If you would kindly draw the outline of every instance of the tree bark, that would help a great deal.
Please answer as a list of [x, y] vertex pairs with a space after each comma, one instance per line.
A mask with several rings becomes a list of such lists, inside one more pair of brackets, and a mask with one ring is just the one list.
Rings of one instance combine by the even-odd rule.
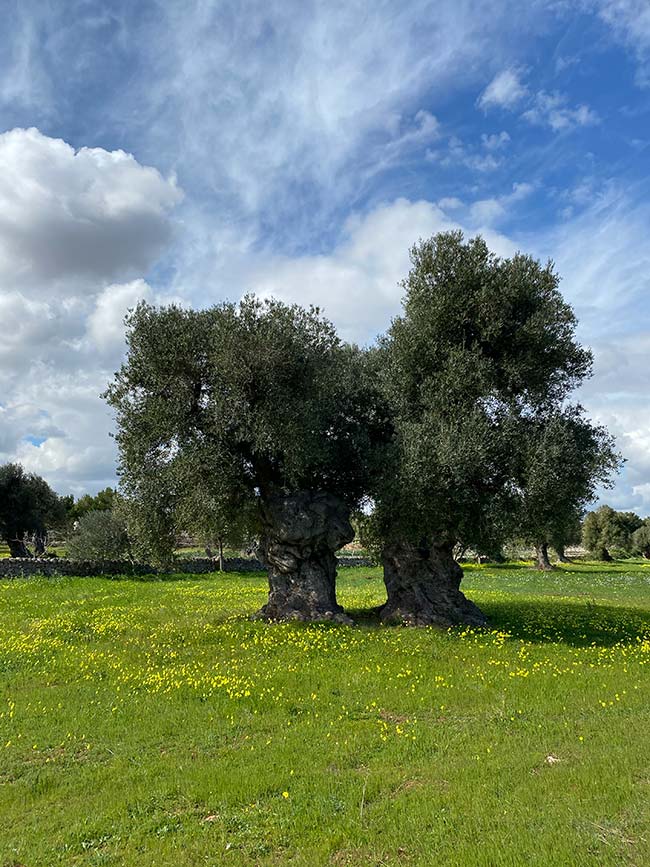
[[224, 573], [225, 569], [223, 551], [223, 541], [220, 537], [218, 540], [219, 552], [219, 571]]
[[571, 563], [572, 561], [566, 556], [565, 549], [564, 545], [556, 545], [555, 548], [556, 554], [557, 552], [558, 561], [564, 563]]
[[553, 568], [548, 556], [548, 547], [547, 543], [540, 543], [536, 545], [536, 565], [539, 570], [547, 571], [551, 571]]
[[263, 532], [258, 551], [258, 557], [268, 568], [269, 592], [268, 603], [255, 615], [260, 618], [274, 620], [330, 621], [348, 624], [353, 623], [336, 601], [336, 560], [335, 551], [354, 538], [354, 532], [349, 520], [349, 510], [340, 500], [326, 493], [303, 491], [291, 495], [271, 497], [261, 505]]
[[43, 557], [46, 553], [46, 536], [39, 534], [35, 534], [34, 539], [34, 551], [36, 557]]
[[612, 562], [613, 558], [609, 552], [606, 547], [602, 547], [600, 553], [600, 560], [607, 562]]
[[647, 547], [643, 549], [643, 557], [646, 559], [650, 559], [650, 546]]
[[17, 558], [31, 558], [32, 555], [25, 543], [24, 539], [20, 538], [9, 538], [7, 541], [10, 553], [10, 557]]
[[427, 549], [403, 542], [386, 545], [382, 553], [384, 576], [388, 599], [380, 611], [382, 621], [418, 626], [431, 625], [447, 627], [459, 624], [482, 626], [487, 625], [487, 619], [477, 606], [465, 597], [459, 588], [463, 575], [462, 569], [452, 556], [453, 545], [434, 545]]

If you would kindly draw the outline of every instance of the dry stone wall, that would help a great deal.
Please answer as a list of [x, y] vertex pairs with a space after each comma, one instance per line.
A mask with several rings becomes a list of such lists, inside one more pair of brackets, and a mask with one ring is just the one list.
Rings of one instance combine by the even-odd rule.
[[[0, 579], [26, 577], [38, 575], [47, 577], [62, 576], [75, 576], [88, 577], [106, 575], [133, 575], [138, 576], [164, 574], [205, 574], [218, 572], [218, 560], [208, 558], [178, 559], [170, 569], [162, 570], [147, 564], [133, 564], [127, 561], [76, 561], [54, 557], [52, 558], [8, 558], [0, 559]], [[224, 561], [226, 572], [243, 572], [266, 571], [260, 560], [245, 558], [228, 558]], [[356, 557], [341, 557], [338, 561], [338, 566], [368, 566], [373, 565], [368, 559]]]

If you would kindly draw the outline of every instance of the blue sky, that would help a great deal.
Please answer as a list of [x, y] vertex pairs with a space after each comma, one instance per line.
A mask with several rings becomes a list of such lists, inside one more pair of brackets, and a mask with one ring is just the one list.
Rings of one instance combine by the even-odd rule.
[[110, 417], [98, 396], [123, 354], [123, 313], [140, 298], [203, 305], [250, 291], [323, 307], [345, 337], [365, 343], [385, 328], [400, 306], [399, 282], [408, 268], [408, 247], [418, 238], [452, 226], [483, 235], [500, 255], [520, 249], [556, 261], [564, 292], [580, 317], [580, 336], [596, 353], [595, 375], [579, 394], [591, 414], [614, 432], [629, 463], [607, 501], [650, 514], [650, 399], [646, 382], [650, 359], [650, 201], [650, 4], [645, 0], [434, 0], [399, 2], [186, 2], [3, 1], [0, 40], [0, 313], [4, 331], [0, 353], [0, 460], [16, 459], [43, 475], [61, 492], [95, 490], [115, 480]]

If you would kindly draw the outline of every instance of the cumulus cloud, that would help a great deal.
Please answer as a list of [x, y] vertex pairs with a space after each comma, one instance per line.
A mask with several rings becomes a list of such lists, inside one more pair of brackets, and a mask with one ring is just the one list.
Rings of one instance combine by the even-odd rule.
[[155, 168], [140, 165], [133, 156], [122, 151], [107, 151], [100, 148], [82, 148], [77, 151], [63, 140], [47, 137], [35, 129], [14, 129], [0, 136], [0, 288], [42, 287], [49, 294], [54, 283], [81, 278], [91, 283], [145, 271], [171, 237], [169, 212], [183, 197], [173, 177], [165, 180]]
[[[409, 249], [420, 238], [426, 238], [437, 232], [462, 228], [458, 221], [448, 217], [440, 207], [428, 201], [412, 201], [403, 198], [381, 205], [366, 215], [356, 214], [347, 219], [339, 244], [329, 254], [291, 258], [277, 257], [262, 262], [246, 276], [246, 285], [261, 296], [273, 296], [289, 302], [319, 305], [336, 324], [345, 338], [362, 343], [370, 341], [387, 326], [392, 316], [399, 312], [403, 291], [399, 283], [406, 277], [410, 266]], [[514, 252], [513, 243], [499, 233], [487, 230], [485, 235], [492, 248], [502, 256]], [[444, 203], [447, 210], [462, 206], [461, 201], [448, 200]]]
[[150, 287], [142, 278], [122, 285], [112, 284], [103, 289], [97, 298], [94, 308], [88, 317], [87, 322], [86, 338], [91, 346], [104, 355], [117, 352], [121, 354], [124, 344], [124, 319], [128, 310], [136, 306], [139, 301], [152, 301], [153, 293]]
[[497, 222], [508, 214], [512, 205], [528, 197], [534, 190], [534, 185], [526, 182], [513, 183], [512, 191], [499, 197], [480, 200], [473, 203], [470, 208], [470, 218], [473, 225], [479, 226], [489, 226]]
[[156, 169], [141, 165], [129, 153], [92, 148], [75, 149], [61, 140], [47, 137], [35, 129], [15, 129], [0, 136], [0, 320], [4, 329], [0, 349], [0, 460], [18, 459], [29, 469], [42, 473], [63, 491], [113, 480], [115, 469], [114, 442], [109, 438], [110, 416], [98, 398], [124, 351], [123, 315], [141, 299], [161, 300], [142, 277], [120, 283], [113, 282], [116, 276], [146, 273], [172, 235], [170, 212], [183, 196], [174, 179], [165, 179]]

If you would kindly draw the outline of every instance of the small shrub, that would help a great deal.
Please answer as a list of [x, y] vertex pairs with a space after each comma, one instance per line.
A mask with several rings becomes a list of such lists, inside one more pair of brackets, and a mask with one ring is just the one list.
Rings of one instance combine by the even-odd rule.
[[68, 556], [74, 560], [119, 560], [128, 556], [130, 552], [129, 540], [123, 520], [111, 511], [99, 511], [95, 510], [87, 513], [80, 518], [77, 527], [68, 542], [67, 549]]

